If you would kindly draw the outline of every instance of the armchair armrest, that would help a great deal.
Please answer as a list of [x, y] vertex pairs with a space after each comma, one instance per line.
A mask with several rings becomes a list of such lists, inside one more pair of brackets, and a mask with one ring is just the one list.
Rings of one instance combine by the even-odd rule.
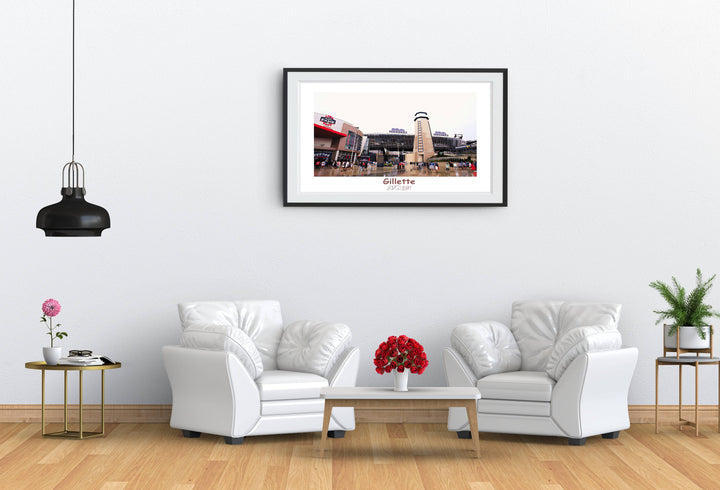
[[171, 386], [173, 403], [170, 426], [176, 428], [233, 437], [243, 436], [254, 426], [260, 416], [260, 398], [257, 386], [251, 376], [234, 353], [230, 352], [188, 348], [179, 346], [163, 346], [162, 356]]
[[329, 386], [347, 386], [349, 387], [356, 386], [358, 370], [359, 370], [359, 347], [351, 347], [346, 350], [344, 354], [339, 357], [330, 371], [328, 378]]
[[[344, 352], [335, 363], [328, 377], [329, 386], [356, 386], [359, 363], [359, 347], [351, 347]], [[354, 408], [349, 407], [341, 408], [337, 407], [332, 409], [331, 418], [343, 430], [355, 430], [355, 425]]]
[[627, 399], [630, 382], [632, 378], [638, 357], [638, 349], [633, 347], [614, 350], [586, 353], [576, 358], [558, 380], [552, 392], [551, 405], [551, 416], [558, 426], [572, 438], [581, 438], [626, 429], [630, 426], [628, 412]]
[[[442, 354], [445, 376], [447, 386], [463, 386], [476, 387], [478, 379], [458, 351], [451, 347], [447, 347], [443, 349]], [[469, 424], [466, 409], [462, 408], [453, 407], [449, 409], [448, 424], [448, 429], [452, 431], [469, 430]]]
[[458, 351], [451, 347], [447, 347], [443, 349], [442, 354], [445, 376], [447, 386], [466, 386], [475, 387], [477, 383], [478, 379], [475, 375], [470, 367]]

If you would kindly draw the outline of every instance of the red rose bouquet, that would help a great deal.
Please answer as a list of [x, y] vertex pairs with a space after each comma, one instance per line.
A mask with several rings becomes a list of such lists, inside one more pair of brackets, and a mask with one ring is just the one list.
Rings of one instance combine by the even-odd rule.
[[398, 336], [391, 336], [385, 341], [381, 343], [375, 353], [374, 363], [376, 367], [376, 372], [380, 374], [389, 373], [394, 369], [401, 373], [408, 369], [411, 373], [422, 374], [429, 363], [426, 354], [422, 345], [414, 339], [408, 337], [404, 335]]

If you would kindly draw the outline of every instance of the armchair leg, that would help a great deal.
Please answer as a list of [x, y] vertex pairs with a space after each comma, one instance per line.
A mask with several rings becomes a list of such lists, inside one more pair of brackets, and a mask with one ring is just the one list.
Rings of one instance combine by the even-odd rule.
[[613, 431], [615, 432], [611, 432], [603, 434], [602, 433], [602, 438], [605, 439], [617, 439], [619, 436], [619, 431]]
[[342, 430], [335, 430], [331, 431], [328, 431], [328, 437], [333, 438], [344, 438], [345, 436], [346, 431]]
[[465, 431], [457, 431], [457, 435], [459, 439], [471, 439], [472, 437], [471, 431], [467, 430]]
[[586, 441], [586, 438], [568, 438], [568, 444], [571, 446], [581, 446], [585, 445]]
[[201, 433], [196, 431], [186, 430], [182, 430], [183, 437], [188, 438], [196, 438], [200, 437]]
[[224, 436], [225, 443], [229, 445], [239, 445], [243, 444], [244, 440], [244, 437], [237, 437], [235, 438], [227, 436]]

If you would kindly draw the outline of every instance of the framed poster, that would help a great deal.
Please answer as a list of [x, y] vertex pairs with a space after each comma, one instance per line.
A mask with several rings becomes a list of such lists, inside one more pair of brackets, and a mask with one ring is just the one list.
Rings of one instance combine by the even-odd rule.
[[320, 69], [284, 68], [284, 206], [337, 205], [427, 206], [432, 205], [459, 206], [507, 206], [507, 69]]

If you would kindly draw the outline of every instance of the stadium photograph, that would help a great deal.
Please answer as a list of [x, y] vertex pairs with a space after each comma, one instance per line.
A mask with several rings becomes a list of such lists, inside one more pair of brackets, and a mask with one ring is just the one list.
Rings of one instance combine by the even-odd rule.
[[387, 177], [392, 176], [477, 177], [477, 113], [475, 93], [355, 93], [334, 92], [314, 94], [314, 177]]

